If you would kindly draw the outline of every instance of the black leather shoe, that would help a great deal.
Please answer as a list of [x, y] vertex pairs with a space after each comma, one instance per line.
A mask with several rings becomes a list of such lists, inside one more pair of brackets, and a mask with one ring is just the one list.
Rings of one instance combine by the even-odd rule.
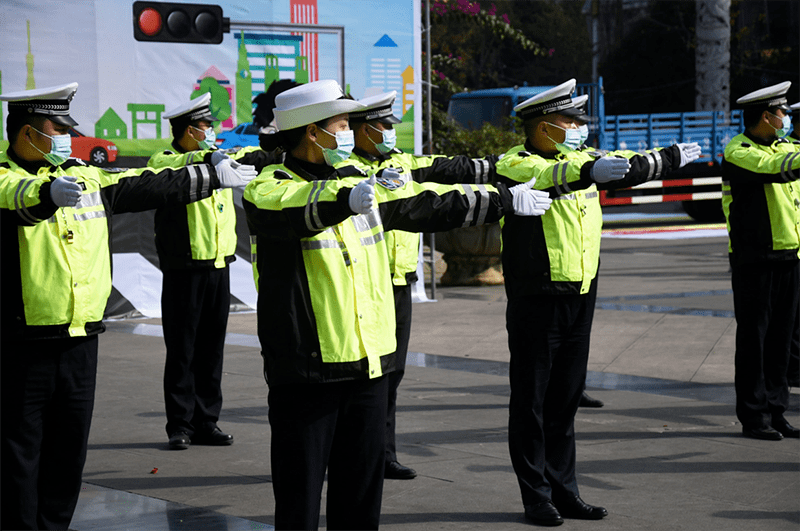
[[176, 432], [170, 436], [169, 441], [169, 448], [173, 450], [183, 450], [188, 449], [191, 443], [191, 439], [189, 435], [185, 432]]
[[385, 464], [385, 479], [389, 479], [406, 480], [415, 478], [417, 475], [416, 471], [408, 467], [402, 465], [396, 461], [392, 461]]
[[770, 427], [765, 427], [751, 428], [743, 427], [742, 430], [744, 436], [756, 439], [775, 441], [779, 441], [783, 439], [783, 435], [778, 431]]
[[576, 497], [557, 503], [556, 506], [561, 515], [565, 518], [588, 520], [600, 520], [609, 514], [604, 507], [593, 506], [585, 503], [580, 497]]
[[579, 407], [590, 408], [599, 408], [604, 406], [604, 403], [600, 400], [591, 397], [584, 391], [582, 394], [579, 404]]
[[233, 445], [233, 436], [222, 432], [217, 426], [210, 432], [201, 432], [195, 433], [192, 437], [192, 442], [195, 444], [217, 446]]
[[536, 504], [528, 505], [524, 505], [525, 518], [536, 525], [547, 526], [560, 526], [564, 521], [561, 515], [551, 501], [546, 501]]
[[779, 419], [774, 419], [772, 422], [772, 428], [784, 437], [787, 438], [800, 438], [800, 429], [794, 427], [787, 422], [785, 418], [781, 418]]

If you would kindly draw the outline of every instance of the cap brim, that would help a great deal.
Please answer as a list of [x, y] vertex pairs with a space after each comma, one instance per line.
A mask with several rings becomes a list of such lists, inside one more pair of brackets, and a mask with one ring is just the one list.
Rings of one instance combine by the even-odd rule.
[[45, 115], [49, 120], [55, 123], [72, 127], [73, 127], [79, 124], [70, 116], [68, 115]]
[[348, 114], [359, 110], [363, 110], [365, 106], [357, 101], [348, 99], [338, 99], [336, 100], [317, 103], [293, 109], [281, 110], [276, 107], [273, 111], [278, 129], [284, 131], [307, 125], [341, 114]]
[[563, 110], [556, 111], [549, 114], [559, 114], [570, 117], [575, 117], [585, 113], [580, 109], [575, 107], [571, 107]]
[[399, 124], [403, 121], [392, 114], [387, 116], [376, 119], [377, 122], [388, 124]]

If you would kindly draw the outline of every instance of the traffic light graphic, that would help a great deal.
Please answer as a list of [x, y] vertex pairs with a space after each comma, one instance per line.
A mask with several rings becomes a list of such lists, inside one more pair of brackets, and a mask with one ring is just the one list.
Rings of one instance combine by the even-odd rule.
[[222, 9], [219, 5], [191, 4], [164, 2], [136, 1], [133, 5], [133, 18], [134, 38], [139, 41], [156, 42], [169, 42], [215, 44], [221, 43], [223, 39], [223, 34], [230, 32], [230, 22], [228, 18], [223, 17]]

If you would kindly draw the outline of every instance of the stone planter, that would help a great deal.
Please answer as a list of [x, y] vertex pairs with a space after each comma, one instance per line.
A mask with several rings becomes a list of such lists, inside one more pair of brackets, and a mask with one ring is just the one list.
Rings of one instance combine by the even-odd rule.
[[456, 229], [448, 232], [436, 233], [435, 243], [436, 251], [443, 252], [443, 259], [447, 265], [447, 269], [441, 279], [441, 284], [453, 286], [500, 285], [504, 283], [500, 252], [500, 227], [498, 222], [486, 225]]

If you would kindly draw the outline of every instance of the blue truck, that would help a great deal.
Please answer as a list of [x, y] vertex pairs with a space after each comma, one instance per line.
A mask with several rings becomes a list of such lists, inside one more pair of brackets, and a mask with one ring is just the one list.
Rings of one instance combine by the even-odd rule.
[[[685, 211], [695, 220], [705, 222], [718, 222], [724, 220], [721, 207], [721, 178], [720, 165], [725, 146], [734, 136], [744, 131], [742, 112], [737, 110], [727, 113], [720, 111], [615, 115], [605, 115], [602, 78], [597, 83], [579, 83], [576, 87], [576, 95], [588, 94], [587, 113], [594, 118], [589, 124], [590, 134], [587, 144], [606, 151], [621, 149], [636, 151], [683, 142], [698, 142], [702, 149], [702, 156], [695, 162], [670, 175], [667, 179], [648, 182], [630, 189], [601, 192], [601, 205], [623, 205], [670, 202], [681, 202]], [[519, 86], [513, 87], [479, 90], [454, 94], [449, 101], [448, 115], [467, 129], [478, 129], [486, 122], [502, 128], [507, 122], [507, 118], [515, 115], [513, 107], [525, 100], [552, 87], [546, 86]]]

